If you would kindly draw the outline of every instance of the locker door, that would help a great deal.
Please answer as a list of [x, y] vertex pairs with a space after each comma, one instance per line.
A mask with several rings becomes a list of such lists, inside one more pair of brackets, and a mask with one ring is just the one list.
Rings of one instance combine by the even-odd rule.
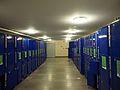
[[6, 39], [7, 37], [7, 51], [6, 49], [7, 53], [7, 70], [9, 71], [13, 70], [15, 65], [14, 66], [15, 62], [15, 52], [14, 54], [15, 50], [15, 46], [14, 42], [15, 40], [13, 36], [11, 36], [7, 35]]
[[0, 90], [4, 90], [5, 86], [5, 35], [0, 33]]
[[17, 63], [18, 61], [17, 65], [18, 71], [17, 69], [18, 77], [17, 75], [18, 80], [18, 84], [22, 79], [22, 37], [17, 37], [17, 42], [16, 40], [17, 46], [16, 45], [17, 55]]
[[7, 79], [6, 83], [7, 81], [7, 85], [6, 89], [9, 90], [11, 89], [16, 85], [17, 81], [17, 70], [15, 66], [15, 62], [16, 64], [15, 59], [15, 37], [10, 35], [8, 35], [6, 36], [7, 42], [7, 49], [6, 47], [7, 55]]
[[111, 52], [110, 52], [112, 60], [111, 61], [112, 63], [111, 66], [112, 64], [111, 68], [112, 72], [111, 70], [112, 76], [112, 90], [120, 90], [120, 41], [119, 43], [120, 39], [120, 21], [117, 22], [113, 24], [111, 24], [110, 28], [111, 26], [110, 30], [111, 40], [110, 38], [111, 42], [110, 41], [111, 45]]
[[108, 45], [109, 47], [108, 42], [108, 27], [107, 26], [102, 28], [99, 30], [99, 40], [100, 44], [99, 42], [100, 52], [100, 81], [99, 86], [100, 88], [98, 89], [103, 90], [110, 90], [110, 79], [109, 64], [109, 55], [108, 51], [109, 53]]
[[85, 68], [84, 64], [83, 53], [83, 38], [80, 38], [79, 41], [79, 65], [80, 73], [83, 74], [84, 74], [84, 66]]
[[5, 53], [4, 55], [5, 51], [5, 35], [0, 33], [0, 75], [3, 75], [5, 72], [5, 62], [4, 57]]
[[28, 39], [26, 38], [23, 39], [22, 53], [22, 59], [23, 57], [22, 62], [22, 75], [24, 79], [27, 75], [28, 70], [27, 72], [27, 68], [28, 54]]
[[27, 65], [28, 69], [28, 74], [30, 74], [32, 70], [31, 67], [32, 66], [31, 63], [32, 65], [31, 59], [32, 61], [31, 57], [32, 59], [31, 48], [31, 43], [30, 45], [31, 39], [28, 39], [28, 65], [27, 63], [28, 67]]

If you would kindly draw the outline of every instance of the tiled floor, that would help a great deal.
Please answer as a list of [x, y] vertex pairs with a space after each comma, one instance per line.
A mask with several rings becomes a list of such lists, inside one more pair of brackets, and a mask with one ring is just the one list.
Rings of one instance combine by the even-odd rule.
[[48, 58], [46, 62], [41, 66], [27, 78], [17, 86], [14, 90], [95, 90], [91, 88], [86, 85], [86, 80], [84, 76], [80, 75], [79, 71], [76, 68], [72, 62], [73, 61], [69, 62], [68, 63], [68, 59], [66, 58]]

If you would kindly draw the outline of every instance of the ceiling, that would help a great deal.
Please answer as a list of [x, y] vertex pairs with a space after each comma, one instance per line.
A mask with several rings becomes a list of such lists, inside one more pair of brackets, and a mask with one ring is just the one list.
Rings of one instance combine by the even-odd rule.
[[[73, 26], [76, 26], [76, 29], [82, 30], [82, 32], [76, 34], [78, 35], [76, 38], [86, 35], [95, 31], [100, 27], [105, 25], [113, 21], [116, 17], [120, 16], [120, 11], [119, 13], [120, 5], [120, 0], [1, 0], [0, 3], [0, 26], [6, 28], [17, 31], [24, 30], [32, 26], [33, 27], [37, 30], [38, 30], [41, 32], [32, 36], [38, 37], [41, 36], [45, 34], [54, 39], [60, 39], [64, 37], [61, 35], [65, 35], [65, 33], [63, 33], [63, 31], [68, 29]], [[91, 20], [91, 21], [84, 24], [78, 24], [76, 25], [70, 22], [70, 19], [72, 19], [77, 16], [84, 16], [92, 19]]]

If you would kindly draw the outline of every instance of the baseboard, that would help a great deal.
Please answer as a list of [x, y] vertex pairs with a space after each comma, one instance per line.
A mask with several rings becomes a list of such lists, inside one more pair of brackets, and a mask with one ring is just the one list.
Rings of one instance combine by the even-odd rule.
[[55, 56], [55, 58], [68, 58], [68, 56]]

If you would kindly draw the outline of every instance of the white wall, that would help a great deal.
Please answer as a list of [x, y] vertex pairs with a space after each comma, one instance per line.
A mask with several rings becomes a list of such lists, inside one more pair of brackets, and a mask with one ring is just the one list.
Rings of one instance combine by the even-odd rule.
[[68, 43], [64, 40], [57, 40], [53, 42], [48, 42], [47, 45], [47, 57], [59, 57], [68, 56]]
[[56, 58], [58, 55], [59, 57], [62, 56], [68, 56], [68, 42], [67, 44], [65, 40], [58, 40], [56, 41], [55, 42], [55, 54]]

